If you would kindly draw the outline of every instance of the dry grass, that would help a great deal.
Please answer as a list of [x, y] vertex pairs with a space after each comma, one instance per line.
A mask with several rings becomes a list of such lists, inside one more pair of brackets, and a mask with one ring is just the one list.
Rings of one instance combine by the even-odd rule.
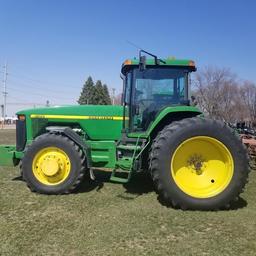
[[[30, 192], [24, 183], [20, 180], [18, 168], [0, 168], [0, 255], [123, 255], [251, 255], [255, 255], [256, 249], [256, 197], [256, 171], [251, 172], [249, 185], [242, 197], [230, 211], [209, 212], [187, 211], [176, 210], [163, 206], [158, 200], [149, 178], [141, 175], [136, 176], [131, 183], [125, 186], [107, 182], [108, 173], [99, 172], [97, 176], [99, 182], [85, 182], [79, 193], [60, 196], [52, 196], [38, 195]], [[14, 131], [0, 131], [0, 143], [13, 143], [15, 138]]]

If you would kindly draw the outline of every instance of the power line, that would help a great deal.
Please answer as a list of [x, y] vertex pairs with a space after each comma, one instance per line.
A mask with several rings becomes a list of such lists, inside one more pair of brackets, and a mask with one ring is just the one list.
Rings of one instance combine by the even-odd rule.
[[[41, 85], [39, 89], [38, 85], [36, 86], [29, 84], [17, 81], [13, 80], [13, 78], [10, 79], [9, 77], [9, 80], [12, 85], [17, 85], [31, 88], [37, 90], [42, 90], [42, 87]], [[75, 91], [70, 92], [72, 91], [64, 91], [65, 88], [64, 87], [62, 91], [58, 90], [55, 90], [47, 88], [43, 88], [44, 89], [52, 93], [62, 94], [65, 93], [71, 93]]]
[[[2, 67], [2, 71], [0, 65], [0, 75], [4, 74], [3, 75], [2, 86], [3, 104], [0, 106], [2, 110], [2, 115], [4, 118], [7, 114], [7, 110], [8, 106], [14, 105], [21, 106], [29, 106], [33, 107], [40, 106], [49, 106], [49, 100], [56, 103], [50, 105], [55, 105], [62, 101], [67, 102], [71, 104], [75, 102], [76, 95], [81, 88], [78, 86], [70, 86], [53, 83], [31, 78], [24, 75], [20, 75], [15, 73], [10, 72], [9, 64], [8, 67], [6, 62]], [[12, 97], [13, 93], [15, 96], [19, 94], [23, 94], [28, 96], [28, 101], [19, 97]], [[30, 102], [31, 99], [36, 101], [39, 100], [39, 103]], [[46, 103], [41, 103], [42, 101], [46, 101]], [[7, 85], [7, 77], [8, 78], [8, 87]], [[7, 86], [9, 91], [7, 93]], [[48, 88], [46, 87], [48, 83]], [[39, 96], [35, 97], [32, 96]]]
[[26, 100], [12, 96], [9, 95], [8, 98], [15, 100], [15, 102], [7, 102], [8, 105], [23, 105], [32, 106], [37, 105], [42, 106], [46, 105], [43, 103], [27, 102]]
[[[39, 84], [37, 85], [33, 85], [21, 82], [20, 82], [14, 77], [20, 77], [12, 74], [14, 73], [8, 73], [8, 76], [11, 76], [11, 80], [9, 79], [7, 79], [11, 81], [11, 84], [15, 86], [15, 88], [9, 86], [7, 87], [20, 93], [24, 93], [24, 89], [23, 87], [22, 91], [16, 88], [15, 84], [20, 86], [21, 85], [25, 87], [28, 87], [34, 90], [40, 90], [44, 89], [44, 91], [46, 91], [52, 94], [52, 93], [60, 95], [66, 94], [70, 95], [70, 94], [74, 93], [74, 91], [68, 90], [62, 85], [62, 86], [61, 90], [55, 90], [47, 88], [45, 88], [45, 84], [41, 85], [41, 87], [39, 83], [46, 83], [39, 80], [32, 79], [28, 78], [27, 80], [30, 80], [35, 82]], [[71, 99], [75, 97], [75, 94], [74, 97], [70, 97], [54, 96], [51, 95], [50, 97], [55, 99], [62, 100], [73, 100]], [[46, 95], [41, 93], [33, 92], [32, 93], [30, 89], [29, 94], [31, 94], [37, 96], [45, 97], [49, 97], [49, 94]], [[76, 87], [72, 87], [75, 88], [78, 92], [80, 88]], [[25, 77], [27, 76], [23, 76], [21, 77]], [[69, 88], [71, 87], [69, 86], [68, 86]], [[14, 78], [14, 82], [13, 80]]]
[[29, 81], [40, 84], [45, 84], [43, 85], [47, 84], [51, 86], [61, 86], [63, 88], [71, 88], [78, 89], [77, 87], [69, 85], [59, 84], [53, 83], [49, 81], [45, 81], [32, 78], [25, 75], [23, 75], [15, 73], [12, 73], [8, 74], [14, 77], [21, 78], [22, 78]]
[[28, 95], [32, 95], [46, 98], [50, 98], [49, 97], [54, 99], [61, 100], [72, 100], [71, 98], [65, 97], [61, 97], [57, 96], [59, 97], [48, 95], [50, 94], [45, 94], [33, 92], [29, 91], [30, 92], [22, 90], [15, 88], [11, 86], [9, 86], [10, 90], [11, 88], [13, 92], [16, 92]]
[[47, 104], [39, 103], [30, 103], [16, 102], [8, 102], [8, 105], [12, 105], [25, 106], [44, 106]]

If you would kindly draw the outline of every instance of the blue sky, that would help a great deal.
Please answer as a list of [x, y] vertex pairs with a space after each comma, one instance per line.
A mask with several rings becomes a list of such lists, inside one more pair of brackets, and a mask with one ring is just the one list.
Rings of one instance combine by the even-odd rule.
[[[256, 1], [243, 0], [209, 0], [145, 1], [133, 0], [128, 1], [44, 0], [0, 0], [0, 74], [2, 78], [2, 66], [7, 60], [9, 73], [7, 84], [8, 91], [7, 106], [7, 115], [13, 115], [15, 111], [25, 107], [43, 104], [48, 100], [53, 104], [75, 104], [85, 79], [90, 75], [95, 79], [100, 79], [111, 87], [121, 91], [120, 66], [124, 59], [137, 56], [137, 49], [126, 42], [128, 40], [162, 57], [174, 56], [178, 58], [190, 58], [195, 60], [199, 69], [207, 65], [231, 68], [240, 78], [256, 82], [255, 64], [256, 60]], [[0, 94], [0, 104], [3, 98]]]

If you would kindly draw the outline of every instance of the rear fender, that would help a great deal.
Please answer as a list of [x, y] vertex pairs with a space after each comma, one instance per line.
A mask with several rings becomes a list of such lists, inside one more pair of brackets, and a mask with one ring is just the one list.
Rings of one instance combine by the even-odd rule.
[[174, 121], [180, 120], [186, 118], [197, 116], [202, 114], [202, 112], [198, 109], [194, 107], [188, 106], [183, 106], [181, 107], [170, 107], [166, 108], [162, 111], [159, 114], [154, 121], [150, 126], [147, 131], [147, 136], [152, 136], [152, 134], [155, 135], [155, 133], [162, 129], [165, 125], [169, 124]]

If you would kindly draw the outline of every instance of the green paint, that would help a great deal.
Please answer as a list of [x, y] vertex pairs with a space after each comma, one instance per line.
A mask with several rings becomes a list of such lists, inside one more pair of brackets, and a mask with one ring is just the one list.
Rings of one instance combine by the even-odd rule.
[[[92, 105], [78, 105], [76, 106], [71, 106], [53, 107], [30, 109], [18, 112], [17, 115], [26, 115], [27, 133], [28, 139], [31, 140], [42, 132], [45, 126], [56, 125], [70, 126], [80, 128], [84, 131], [90, 140], [118, 140], [120, 137], [122, 126], [122, 122], [123, 110], [122, 106], [114, 106]], [[105, 119], [66, 119], [65, 116], [81, 116], [81, 118], [84, 116], [101, 117], [119, 117], [120, 120]], [[31, 118], [30, 115], [63, 115], [63, 119], [59, 118]]]
[[174, 107], [167, 107], [160, 112], [157, 116], [153, 123], [150, 124], [148, 129], [147, 130], [147, 131], [139, 133], [129, 133], [129, 137], [137, 137], [148, 138], [156, 126], [160, 123], [162, 119], [166, 117], [167, 115], [172, 114], [179, 112], [181, 117], [187, 113], [190, 113], [195, 116], [202, 114], [202, 113], [198, 108], [190, 106], [176, 106]]
[[[159, 65], [164, 66], [189, 66], [191, 62], [193, 62], [192, 60], [186, 59], [182, 59], [168, 58], [166, 59], [161, 59], [166, 63], [160, 62], [159, 61]], [[139, 65], [139, 59], [129, 59], [125, 61], [122, 66], [128, 65], [125, 63], [128, 61], [132, 62], [131, 63], [131, 65]], [[149, 59], [146, 59], [146, 65], [156, 65], [155, 62], [155, 60], [151, 58], [147, 58]]]
[[[116, 144], [121, 137], [123, 106], [103, 106], [83, 105], [81, 106], [69, 106], [35, 109], [31, 109], [18, 112], [18, 115], [26, 115], [26, 120], [28, 144], [32, 142], [34, 138], [43, 133], [46, 126], [57, 125], [70, 126], [82, 129], [85, 134], [84, 142], [87, 144], [90, 149], [93, 167], [99, 167], [114, 168], [116, 165]], [[181, 114], [189, 112], [193, 112], [196, 116], [201, 113], [197, 108], [188, 106], [176, 106], [174, 107], [167, 107], [160, 112], [154, 121], [149, 127], [147, 131], [143, 133], [131, 133], [127, 136], [134, 137], [149, 138], [154, 129], [168, 114], [180, 112]], [[134, 159], [135, 158], [131, 158], [132, 162], [127, 159], [117, 164], [124, 169], [131, 165]], [[128, 150], [135, 150], [135, 145], [130, 145]], [[41, 118], [31, 118], [31, 116], [38, 116]], [[114, 117], [121, 120], [115, 120], [111, 117]], [[74, 118], [79, 116], [79, 120]], [[19, 154], [15, 156], [19, 159]], [[48, 119], [47, 116], [53, 116]]]
[[86, 143], [90, 149], [92, 162], [94, 167], [99, 167], [114, 168], [116, 163], [116, 145], [115, 141], [95, 141], [87, 140]]
[[[166, 63], [161, 62], [160, 61], [158, 66], [169, 67], [189, 67], [194, 71], [196, 70], [195, 66], [194, 61], [187, 59], [182, 59], [169, 58], [165, 59], [161, 59]], [[139, 64], [139, 59], [128, 59], [122, 64], [122, 68], [121, 71], [124, 75], [126, 69], [130, 67], [131, 66], [138, 66]], [[151, 66], [156, 66], [155, 61], [154, 59], [148, 58], [150, 59], [146, 59], [146, 65]]]

